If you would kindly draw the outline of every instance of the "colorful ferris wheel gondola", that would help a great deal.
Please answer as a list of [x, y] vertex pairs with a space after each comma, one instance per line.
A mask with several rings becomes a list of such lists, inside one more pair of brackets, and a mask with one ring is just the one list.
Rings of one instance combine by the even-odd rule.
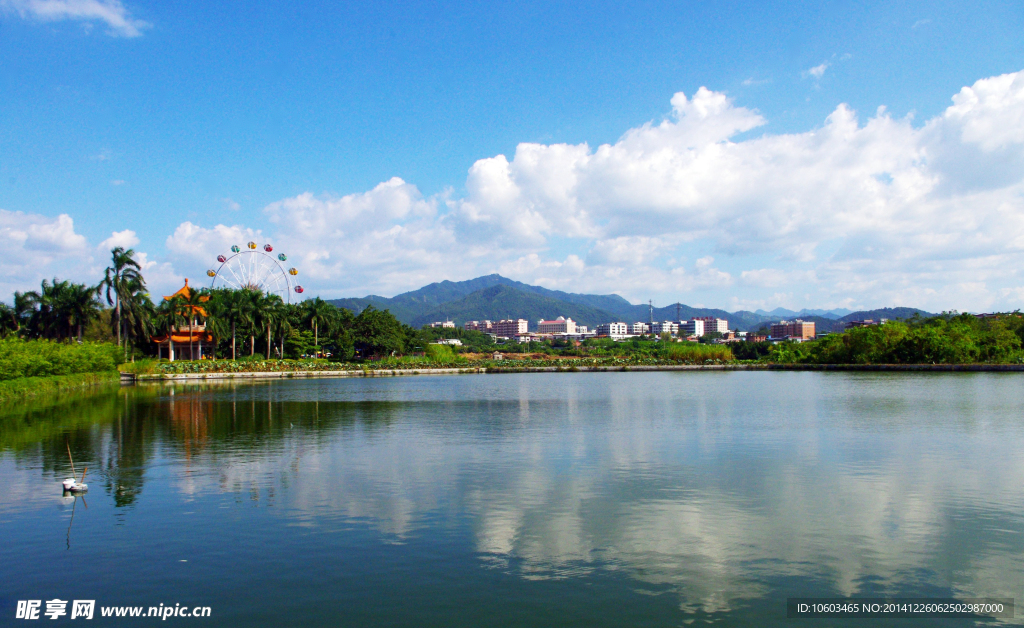
[[301, 287], [294, 284], [292, 278], [299, 273], [295, 267], [286, 269], [281, 263], [288, 259], [284, 252], [272, 256], [273, 246], [269, 244], [261, 246], [250, 240], [244, 249], [237, 245], [231, 245], [231, 255], [217, 255], [220, 266], [207, 271], [207, 275], [212, 278], [211, 288], [225, 287], [224, 288], [257, 290], [270, 294], [278, 294], [285, 302], [290, 302], [290, 295], [293, 291], [299, 295], [304, 291]]

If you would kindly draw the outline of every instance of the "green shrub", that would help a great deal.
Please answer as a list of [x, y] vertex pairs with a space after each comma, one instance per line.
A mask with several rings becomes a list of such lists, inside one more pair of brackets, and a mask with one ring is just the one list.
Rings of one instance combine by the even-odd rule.
[[0, 339], [0, 381], [29, 377], [62, 376], [83, 373], [113, 372], [124, 360], [122, 350], [115, 345], [104, 343], [66, 343], [47, 340], [24, 340], [16, 338]]
[[667, 343], [664, 353], [666, 359], [689, 364], [701, 364], [727, 362], [734, 359], [731, 349], [724, 345], [711, 345], [688, 342], [680, 343]]
[[445, 364], [455, 362], [455, 356], [450, 346], [438, 344], [428, 344], [425, 349], [426, 357], [432, 362], [439, 364]]

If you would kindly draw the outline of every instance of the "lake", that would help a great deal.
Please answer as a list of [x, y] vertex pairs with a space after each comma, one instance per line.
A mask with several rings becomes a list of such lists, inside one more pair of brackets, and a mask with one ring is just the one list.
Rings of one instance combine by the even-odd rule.
[[[787, 597], [1024, 597], [1024, 378], [1013, 373], [655, 372], [516, 374], [282, 381], [249, 384], [143, 385], [5, 406], [0, 412], [0, 624], [13, 625], [18, 600], [96, 600], [95, 625], [151, 625], [152, 619], [101, 618], [100, 606], [209, 606], [210, 619], [169, 618], [166, 622], [223, 626], [675, 626], [710, 622], [722, 626], [935, 625], [940, 621], [786, 619]], [[67, 445], [91, 489], [83, 498], [63, 497], [60, 481], [70, 475]], [[944, 626], [998, 621], [957, 619]]]

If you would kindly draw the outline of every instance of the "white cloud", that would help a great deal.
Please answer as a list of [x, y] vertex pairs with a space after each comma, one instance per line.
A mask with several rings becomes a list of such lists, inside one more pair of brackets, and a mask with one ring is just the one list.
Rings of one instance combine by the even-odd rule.
[[[864, 120], [846, 105], [839, 105], [819, 128], [800, 133], [734, 138], [767, 123], [757, 111], [735, 105], [726, 95], [701, 88], [690, 98], [676, 93], [669, 118], [627, 130], [617, 142], [600, 146], [521, 143], [510, 159], [502, 154], [477, 161], [468, 172], [465, 197], [423, 197], [415, 186], [396, 177], [366, 192], [338, 198], [307, 193], [272, 203], [266, 209], [275, 243], [290, 253], [314, 290], [326, 294], [394, 293], [446, 278], [459, 280], [498, 270], [517, 279], [575, 291], [618, 292], [634, 299], [728, 301], [769, 302], [776, 295], [786, 295], [787, 305], [815, 307], [828, 303], [853, 306], [912, 305], [935, 310], [1019, 307], [1023, 278], [1016, 270], [1024, 260], [1024, 72], [980, 80], [959, 92], [945, 112], [916, 127], [910, 118], [894, 119], [882, 107]], [[168, 249], [182, 261], [217, 254], [212, 249], [259, 235], [253, 228], [183, 224], [168, 242]]]
[[152, 26], [147, 22], [134, 18], [120, 0], [0, 0], [0, 9], [17, 14], [24, 18], [50, 22], [68, 20], [89, 22], [100, 21], [107, 25], [109, 34], [113, 36], [130, 37], [141, 37], [142, 31]]
[[127, 229], [119, 232], [113, 232], [110, 237], [101, 242], [98, 248], [108, 251], [116, 247], [121, 247], [128, 249], [137, 245], [140, 241], [135, 231]]
[[808, 69], [803, 74], [805, 77], [810, 76], [816, 79], [820, 79], [824, 74], [831, 64], [826, 61], [819, 65]]
[[111, 185], [115, 186], [116, 187], [124, 185], [127, 181], [120, 179], [110, 180]]
[[248, 241], [264, 241], [260, 231], [237, 225], [232, 226], [218, 225], [212, 228], [204, 228], [188, 221], [179, 225], [172, 235], [168, 237], [165, 243], [166, 248], [180, 259], [183, 258], [204, 263], [208, 265], [215, 263], [217, 255], [229, 252], [232, 245], [245, 246]]
[[[0, 249], [5, 252], [0, 260], [0, 288], [6, 296], [17, 291], [37, 289], [41, 279], [57, 276], [67, 279], [86, 280], [88, 274], [84, 270], [92, 261], [86, 238], [75, 232], [72, 218], [64, 213], [55, 218], [0, 209]], [[89, 278], [93, 284], [97, 279]]]

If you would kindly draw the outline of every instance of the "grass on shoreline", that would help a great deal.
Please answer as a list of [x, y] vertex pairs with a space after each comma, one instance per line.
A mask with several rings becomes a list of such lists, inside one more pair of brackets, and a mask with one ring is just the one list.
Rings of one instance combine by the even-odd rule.
[[116, 370], [107, 372], [37, 377], [24, 377], [0, 382], [0, 399], [6, 402], [11, 400], [39, 395], [57, 393], [100, 385], [111, 384], [119, 382], [119, 375]]

